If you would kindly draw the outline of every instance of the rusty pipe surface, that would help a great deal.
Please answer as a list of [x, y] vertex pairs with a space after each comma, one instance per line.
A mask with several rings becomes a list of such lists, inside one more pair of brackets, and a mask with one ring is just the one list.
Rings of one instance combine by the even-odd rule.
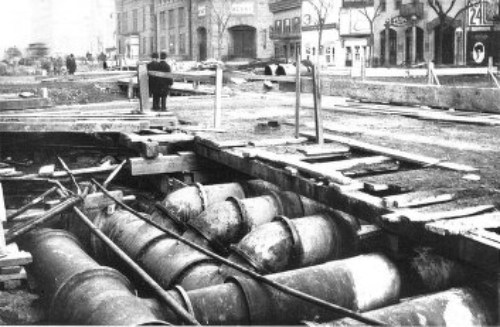
[[[324, 264], [266, 276], [271, 280], [337, 305], [357, 311], [366, 311], [394, 303], [399, 299], [400, 283], [400, 277], [397, 269], [391, 261], [381, 254], [370, 254], [355, 257], [348, 259], [329, 262]], [[249, 279], [236, 277], [223, 284], [187, 292], [197, 320], [204, 324], [214, 325], [223, 324], [295, 324], [303, 320], [312, 319], [319, 319], [323, 320], [339, 318], [338, 314], [297, 298], [271, 287]], [[173, 314], [166, 313], [167, 317], [176, 318]]]
[[65, 231], [44, 229], [30, 234], [22, 241], [21, 247], [32, 253], [33, 261], [28, 270], [34, 275], [43, 298], [48, 305], [50, 321], [59, 323], [75, 325], [139, 325], [161, 323], [161, 316], [154, 312], [154, 302], [136, 297], [131, 284], [122, 274], [115, 270], [98, 264], [83, 251], [75, 237]]
[[[220, 265], [204, 254], [190, 248], [167, 236], [164, 232], [141, 220], [127, 211], [119, 210], [110, 215], [103, 213], [95, 220], [95, 225], [160, 284], [166, 290], [178, 284], [189, 290], [208, 286], [224, 282], [224, 276], [219, 273]], [[112, 262], [116, 265], [120, 265], [112, 254], [103, 249], [99, 242], [93, 242], [96, 253], [108, 253], [102, 259], [108, 262]]]
[[274, 273], [290, 269], [309, 266], [340, 258], [351, 252], [351, 248], [356, 247], [348, 239], [340, 228], [333, 211], [331, 214], [326, 213], [291, 220], [283, 216], [277, 217], [277, 221], [261, 225], [248, 234], [236, 245], [232, 247], [232, 253], [229, 258], [230, 260], [243, 263], [261, 273]]
[[165, 198], [161, 203], [170, 214], [185, 223], [202, 212], [211, 205], [225, 200], [229, 197], [242, 198], [256, 196], [278, 190], [277, 186], [268, 182], [261, 180], [252, 180], [239, 183], [231, 183], [207, 185], [196, 184], [192, 186], [185, 187], [169, 194]]
[[[410, 299], [398, 304], [371, 311], [365, 312], [365, 316], [370, 317], [384, 321], [391, 326], [489, 326], [495, 323], [494, 314], [487, 302], [487, 298], [472, 288], [454, 288], [446, 291]], [[313, 323], [307, 323], [307, 325], [321, 327], [348, 326], [359, 326], [361, 322], [346, 318], [339, 320], [321, 324]]]
[[258, 197], [244, 199], [230, 198], [227, 200], [213, 205], [196, 217], [192, 218], [188, 223], [191, 229], [197, 232], [199, 236], [207, 240], [215, 249], [222, 250], [230, 244], [238, 242], [243, 237], [258, 226], [270, 222], [277, 216], [283, 215], [289, 218], [296, 218], [310, 215], [327, 210], [326, 206], [292, 192], [272, 192], [271, 194]]

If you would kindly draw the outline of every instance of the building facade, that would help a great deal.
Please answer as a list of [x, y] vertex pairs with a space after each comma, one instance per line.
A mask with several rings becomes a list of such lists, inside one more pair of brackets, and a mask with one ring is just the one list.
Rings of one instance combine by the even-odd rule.
[[273, 24], [269, 27], [270, 34], [270, 38], [274, 43], [274, 57], [281, 61], [290, 62], [295, 61], [296, 54], [301, 52], [302, 0], [276, 0], [274, 1], [270, 1], [269, 6], [270, 10], [273, 15], [274, 20]]

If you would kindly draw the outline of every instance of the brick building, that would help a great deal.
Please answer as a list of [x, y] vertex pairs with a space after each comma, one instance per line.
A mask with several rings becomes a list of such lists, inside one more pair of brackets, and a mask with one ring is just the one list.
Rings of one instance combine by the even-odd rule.
[[284, 60], [285, 62], [294, 61], [297, 51], [300, 53], [301, 45], [301, 32], [302, 0], [275, 0], [269, 2], [269, 7], [274, 17], [274, 24], [269, 28], [271, 41], [272, 39], [274, 43], [274, 54], [275, 58]]

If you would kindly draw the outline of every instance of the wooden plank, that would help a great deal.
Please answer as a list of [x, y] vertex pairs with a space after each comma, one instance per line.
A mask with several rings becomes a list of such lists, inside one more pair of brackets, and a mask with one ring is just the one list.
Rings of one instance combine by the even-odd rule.
[[0, 267], [6, 267], [13, 266], [26, 265], [32, 262], [32, 257], [30, 253], [28, 252], [22, 251], [18, 251], [20, 252], [12, 253], [8, 253], [5, 257], [1, 257], [0, 260]]
[[20, 98], [18, 99], [0, 99], [0, 111], [9, 110], [22, 110], [32, 108], [37, 108], [48, 107], [52, 106], [50, 99], [44, 98]]
[[7, 248], [4, 231], [3, 224], [7, 219], [7, 215], [5, 205], [3, 191], [2, 185], [0, 182], [0, 257], [5, 256], [7, 253]]
[[[93, 193], [86, 196], [83, 202], [83, 207], [88, 210], [95, 209], [103, 209], [111, 205], [115, 205], [115, 202], [100, 192], [96, 192], [98, 193]], [[123, 201], [123, 192], [118, 190], [114, 191], [110, 191], [111, 195], [112, 195], [121, 201]]]
[[327, 145], [321, 145], [323, 146], [314, 145], [298, 148], [297, 151], [300, 152], [309, 157], [323, 156], [337, 154], [342, 154], [344, 155], [350, 152], [350, 148], [344, 145], [339, 144], [337, 145], [333, 145], [329, 144]]
[[150, 128], [151, 126], [150, 122], [146, 121], [134, 121], [130, 122], [120, 121], [115, 122], [103, 121], [86, 121], [82, 122], [79, 121], [75, 122], [56, 122], [34, 123], [2, 122], [0, 122], [0, 132], [73, 132], [84, 133], [107, 132], [135, 132], [146, 128]]
[[137, 68], [137, 76], [139, 87], [140, 96], [139, 98], [140, 108], [141, 112], [147, 112], [151, 110], [149, 99], [150, 95], [149, 88], [149, 81], [148, 70], [146, 64], [139, 64]]
[[478, 214], [494, 210], [496, 206], [492, 205], [479, 205], [481, 206], [470, 207], [447, 211], [433, 212], [420, 212], [416, 210], [399, 210], [389, 214], [383, 215], [382, 218], [385, 221], [394, 223], [395, 222], [402, 222], [419, 223], [423, 224], [441, 220], [448, 219], [464, 217]]
[[446, 202], [453, 200], [455, 198], [455, 194], [448, 194], [441, 191], [420, 191], [402, 194], [390, 196], [383, 197], [385, 208], [404, 208], [425, 205]]
[[[117, 165], [103, 165], [105, 166], [90, 167], [78, 169], [75, 169], [71, 171], [75, 176], [90, 174], [96, 174], [110, 172], [117, 168], [119, 166]], [[65, 177], [69, 174], [65, 171], [55, 171], [52, 175], [52, 177], [57, 178]]]
[[131, 175], [133, 176], [148, 175], [170, 173], [189, 171], [200, 170], [203, 166], [195, 153], [191, 152], [178, 152], [178, 155], [160, 155], [154, 159], [134, 158], [130, 158], [129, 161], [131, 169]]
[[[398, 160], [414, 163], [426, 166], [432, 166], [463, 172], [477, 172], [479, 169], [466, 165], [449, 162], [445, 162], [439, 159], [434, 158], [402, 151], [381, 146], [375, 145], [345, 137], [329, 134], [324, 134], [325, 140], [342, 143], [350, 146], [350, 147], [365, 151], [379, 154], [391, 157]], [[304, 136], [310, 138], [315, 138], [314, 134], [310, 133], [300, 133]]]
[[290, 145], [299, 144], [307, 142], [307, 138], [303, 137], [298, 137], [300, 138], [287, 138], [267, 139], [255, 140], [248, 142], [249, 145], [257, 147], [277, 146], [282, 145]]
[[480, 215], [462, 218], [453, 219], [449, 220], [443, 220], [430, 223], [425, 225], [425, 229], [441, 235], [460, 235], [472, 230], [478, 229], [495, 228], [500, 228], [500, 212], [493, 212]]
[[356, 158], [347, 160], [335, 161], [323, 163], [318, 163], [314, 166], [318, 166], [324, 169], [328, 169], [340, 171], [349, 170], [361, 165], [373, 165], [395, 161], [391, 158], [386, 156], [372, 156], [370, 157]]
[[119, 142], [121, 145], [128, 146], [132, 143], [147, 142], [156, 142], [160, 144], [165, 143], [169, 143], [190, 142], [194, 140], [194, 136], [182, 133], [173, 133], [169, 134], [165, 133], [163, 134], [141, 135], [133, 133], [120, 133]]
[[[10, 274], [0, 274], [0, 283], [4, 283], [15, 280], [23, 280], [27, 279], [27, 275], [25, 269], [23, 268], [19, 271], [21, 272]], [[10, 286], [9, 289], [11, 288]]]
[[279, 165], [288, 166], [298, 169], [298, 170], [309, 174], [314, 177], [326, 179], [338, 184], [343, 185], [347, 185], [355, 183], [352, 179], [345, 177], [342, 173], [335, 171], [329, 171], [324, 169], [315, 167], [315, 165], [295, 159], [290, 158], [283, 155], [279, 155], [268, 151], [262, 150], [247, 149], [242, 154], [246, 157], [253, 158], [257, 158], [263, 160], [269, 161]]

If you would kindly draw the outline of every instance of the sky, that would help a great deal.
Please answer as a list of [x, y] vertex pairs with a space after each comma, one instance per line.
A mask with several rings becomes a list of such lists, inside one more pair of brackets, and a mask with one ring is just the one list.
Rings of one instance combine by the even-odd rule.
[[35, 0], [20, 0], [8, 1], [4, 0], [0, 2], [0, 50], [2, 51], [12, 46], [16, 46], [20, 48], [26, 48], [30, 40], [31, 26], [31, 18], [32, 16], [30, 2]]

